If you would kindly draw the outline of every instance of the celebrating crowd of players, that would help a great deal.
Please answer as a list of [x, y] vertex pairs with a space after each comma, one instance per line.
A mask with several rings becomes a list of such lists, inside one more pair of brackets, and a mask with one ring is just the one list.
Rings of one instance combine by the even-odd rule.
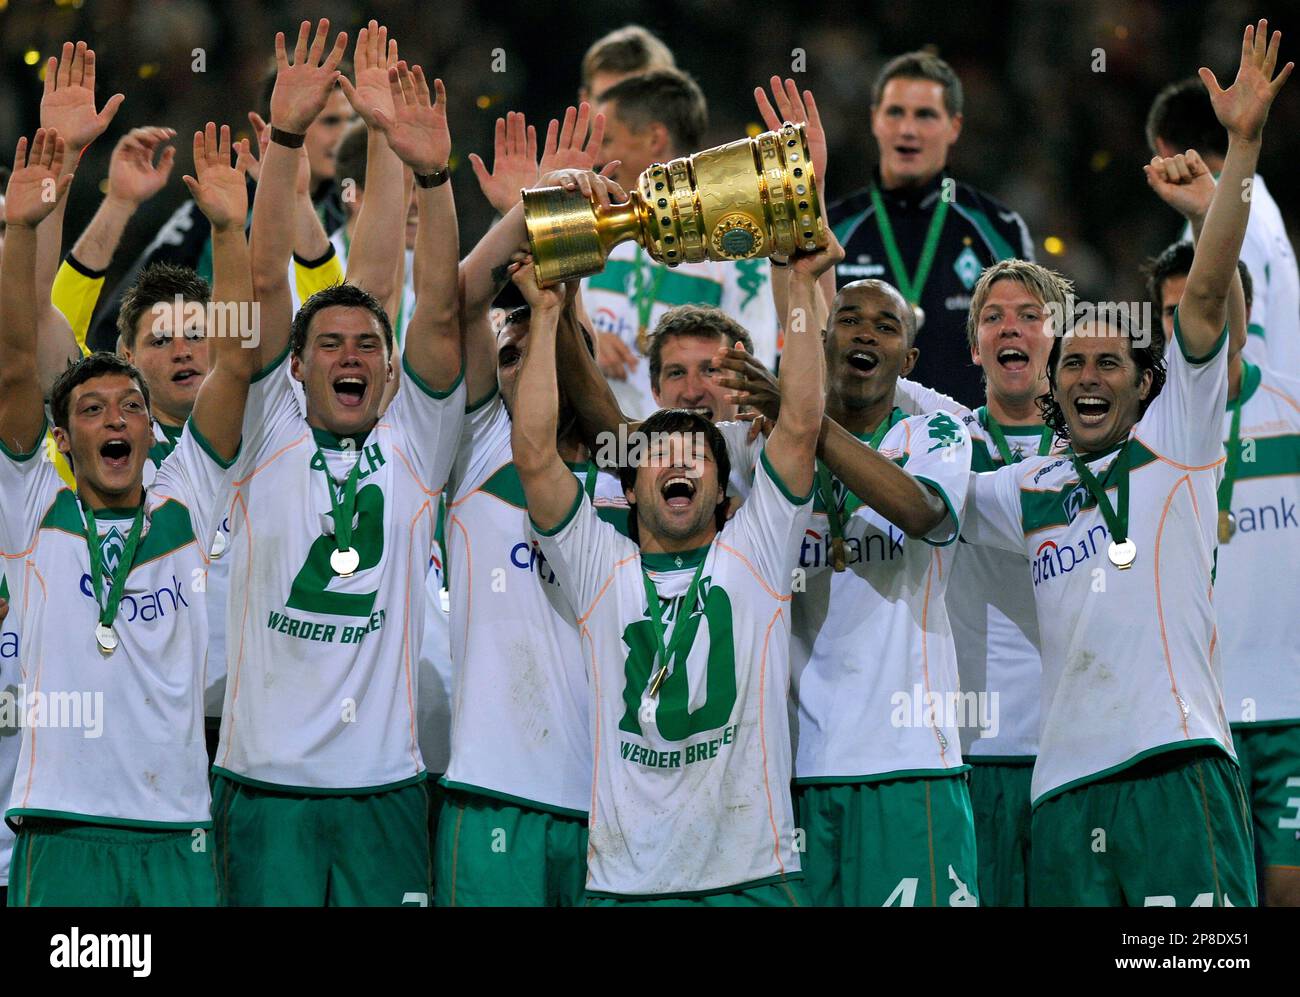
[[[1245, 29], [1237, 78], [1224, 90], [1210, 71], [1161, 94], [1151, 112], [1148, 185], [1189, 223], [1148, 274], [1158, 325], [1117, 310], [1077, 309], [1069, 280], [1037, 263], [1022, 219], [945, 170], [961, 128], [961, 83], [942, 59], [913, 52], [886, 65], [869, 110], [881, 160], [873, 186], [829, 207], [829, 247], [798, 257], [663, 267], [632, 242], [616, 247], [600, 275], [542, 290], [533, 276], [520, 190], [554, 184], [608, 205], [650, 165], [697, 151], [708, 120], [704, 95], [658, 39], [629, 27], [594, 44], [583, 64], [583, 100], [540, 135], [519, 113], [498, 121], [493, 156], [469, 161], [499, 220], [462, 258], [449, 170], [448, 96], [373, 20], [349, 43], [323, 21], [275, 42], [276, 69], [250, 142], [211, 122], [194, 134], [186, 258], [146, 262], [115, 303], [117, 352], [86, 346], [106, 270], [136, 206], [163, 188], [174, 165], [171, 128], [136, 126], [114, 148], [103, 205], [65, 257], [62, 213], [80, 154], [118, 114], [120, 95], [95, 108], [95, 52], [71, 42], [46, 66], [40, 130], [17, 141], [0, 263], [0, 613], [0, 787], [9, 905], [1205, 905], [1300, 904], [1300, 630], [1286, 571], [1300, 533], [1300, 282], [1280, 216], [1255, 171], [1267, 112], [1290, 72], [1265, 21]], [[826, 138], [812, 94], [776, 77], [755, 95], [765, 125], [804, 122], [816, 177], [827, 196]], [[510, 282], [522, 306], [497, 308]]]

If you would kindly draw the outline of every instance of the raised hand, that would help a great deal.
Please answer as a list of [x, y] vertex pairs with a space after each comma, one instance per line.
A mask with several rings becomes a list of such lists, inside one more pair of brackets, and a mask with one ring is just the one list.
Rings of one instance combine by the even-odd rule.
[[471, 152], [468, 157], [483, 194], [498, 214], [504, 216], [521, 198], [520, 189], [536, 186], [539, 176], [537, 135], [534, 127], [526, 124], [524, 113], [509, 111], [505, 119], [498, 118], [495, 127], [493, 164], [490, 172], [481, 157]]
[[354, 58], [355, 85], [342, 75], [338, 83], [354, 109], [368, 127], [375, 129], [374, 110], [379, 109], [391, 117], [394, 112], [394, 102], [389, 83], [388, 68], [398, 66], [398, 42], [387, 38], [387, 29], [372, 19], [368, 26], [359, 30]]
[[219, 137], [216, 124], [208, 121], [205, 131], [194, 133], [193, 148], [195, 176], [185, 175], [183, 179], [194, 199], [215, 230], [223, 230], [236, 227], [242, 229], [247, 218], [248, 204], [245, 172], [239, 163], [232, 167], [231, 158], [232, 151], [229, 126], [221, 125]]
[[1231, 136], [1249, 141], [1256, 141], [1260, 136], [1272, 102], [1293, 69], [1294, 63], [1288, 62], [1274, 78], [1281, 38], [1281, 31], [1275, 31], [1270, 39], [1267, 32], [1267, 20], [1261, 19], [1257, 27], [1249, 24], [1244, 31], [1240, 64], [1234, 83], [1225, 90], [1220, 88], [1213, 72], [1203, 66], [1198, 72], [1208, 91], [1216, 117]]
[[726, 400], [749, 407], [750, 411], [739, 413], [738, 418], [743, 421], [755, 421], [762, 416], [774, 423], [778, 415], [780, 406], [780, 394], [779, 385], [776, 378], [763, 363], [743, 349], [743, 344], [737, 342], [733, 348], [720, 347], [713, 357], [713, 366], [719, 371], [715, 377], [715, 384], [730, 390]]
[[[590, 105], [584, 101], [576, 107], [567, 107], [562, 123], [552, 119], [549, 124], [538, 171], [543, 174], [562, 169], [593, 170], [601, 151], [606, 122], [603, 114], [597, 114], [592, 119]], [[607, 176], [613, 173], [608, 163], [601, 172]]]
[[[539, 182], [544, 186], [559, 186], [569, 191], [577, 191], [597, 205], [607, 207], [616, 202], [621, 203], [627, 200], [628, 196], [622, 187], [612, 178], [601, 173], [593, 173], [588, 169], [566, 168], [544, 173]], [[617, 166], [619, 161], [614, 161], [613, 166]]]
[[7, 226], [33, 228], [51, 213], [72, 182], [72, 175], [61, 175], [66, 153], [65, 142], [56, 130], [38, 129], [29, 149], [26, 136], [19, 138], [16, 149], [13, 170], [6, 193], [5, 206], [5, 218]]
[[323, 109], [340, 74], [337, 68], [346, 51], [347, 33], [341, 31], [327, 56], [325, 48], [329, 27], [328, 19], [321, 19], [309, 48], [310, 22], [304, 21], [300, 27], [292, 64], [287, 59], [284, 33], [277, 33], [275, 43], [277, 74], [270, 104], [271, 122], [274, 127], [295, 134], [303, 134]]
[[[175, 148], [168, 144], [176, 133], [174, 129], [162, 127], [139, 127], [132, 130], [119, 140], [111, 155], [108, 178], [108, 197], [136, 206], [157, 194], [169, 180], [175, 160]], [[161, 156], [154, 162], [155, 153], [165, 144]]]
[[1212, 173], [1195, 150], [1189, 150], [1183, 154], [1168, 158], [1154, 157], [1149, 164], [1143, 167], [1149, 186], [1167, 204], [1188, 219], [1203, 219], [1209, 209], [1216, 187]]
[[824, 249], [807, 252], [801, 251], [791, 258], [790, 265], [793, 274], [807, 277], [815, 281], [845, 258], [845, 251], [828, 225], [827, 229], [828, 243]]
[[783, 82], [779, 76], [773, 75], [769, 81], [775, 103], [775, 109], [762, 87], [755, 88], [754, 94], [759, 111], [766, 128], [771, 131], [779, 130], [785, 121], [806, 124], [805, 132], [814, 171], [819, 187], [824, 185], [828, 158], [826, 137], [812, 92], [806, 89], [801, 99], [796, 83], [790, 78]]
[[47, 62], [40, 111], [41, 128], [57, 130], [70, 154], [77, 155], [103, 133], [115, 116], [125, 96], [119, 92], [107, 100], [101, 111], [95, 112], [95, 53], [83, 42], [64, 42], [61, 57], [51, 57]]
[[446, 167], [450, 156], [451, 142], [446, 114], [446, 91], [440, 78], [433, 81], [436, 97], [432, 98], [421, 67], [408, 68], [404, 61], [388, 69], [389, 88], [396, 111], [391, 117], [378, 108], [372, 109], [376, 127], [383, 131], [391, 149], [409, 167], [417, 174], [427, 175]]

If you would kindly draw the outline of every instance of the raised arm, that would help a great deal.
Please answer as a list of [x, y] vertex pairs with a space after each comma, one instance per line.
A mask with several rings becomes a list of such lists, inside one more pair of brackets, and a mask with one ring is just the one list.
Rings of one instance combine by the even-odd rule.
[[[1144, 169], [1149, 184], [1162, 200], [1181, 214], [1189, 222], [1194, 242], [1199, 242], [1207, 214], [1215, 193], [1216, 185], [1212, 173], [1194, 149], [1169, 158], [1155, 157]], [[1230, 360], [1244, 349], [1248, 332], [1248, 317], [1239, 270], [1235, 270], [1228, 297], [1227, 318], [1229, 330], [1228, 356]]]
[[775, 425], [765, 446], [767, 460], [788, 489], [798, 495], [807, 494], [812, 488], [816, 467], [816, 452], [825, 409], [825, 372], [824, 345], [818, 330], [809, 320], [813, 312], [818, 278], [843, 256], [843, 251], [832, 237], [827, 249], [805, 257], [797, 257], [791, 267], [785, 345], [779, 375], [781, 406]]
[[1228, 149], [1219, 183], [1198, 242], [1178, 314], [1185, 352], [1192, 357], [1209, 356], [1226, 322], [1229, 290], [1237, 276], [1236, 268], [1251, 209], [1247, 190], [1253, 181], [1264, 126], [1270, 106], [1294, 66], [1289, 61], [1275, 77], [1281, 33], [1276, 31], [1269, 40], [1266, 19], [1245, 28], [1237, 78], [1227, 90], [1220, 89], [1212, 71], [1206, 68], [1199, 70], [1218, 120], [1229, 133]]
[[269, 363], [287, 348], [292, 318], [292, 300], [288, 277], [296, 227], [284, 207], [293, 204], [300, 153], [305, 132], [323, 108], [339, 75], [337, 67], [346, 49], [347, 33], [340, 33], [327, 56], [324, 51], [330, 23], [322, 18], [309, 48], [310, 22], [301, 23], [292, 65], [287, 59], [284, 34], [276, 34], [277, 75], [270, 106], [272, 135], [263, 158], [254, 203], [251, 247], [254, 289], [261, 311], [261, 356]]
[[[367, 127], [367, 155], [365, 191], [347, 261], [347, 280], [368, 291], [386, 305], [400, 300], [394, 296], [396, 276], [404, 253], [405, 244], [404, 231], [409, 201], [403, 199], [404, 181], [402, 162], [393, 151], [375, 117], [376, 110], [391, 119], [394, 113], [394, 101], [389, 81], [389, 68], [399, 66], [397, 42], [387, 37], [387, 28], [372, 20], [358, 34], [354, 63], [356, 79], [355, 86], [342, 75], [339, 81], [342, 90]], [[390, 308], [390, 319], [396, 321], [396, 308]]]
[[525, 264], [512, 264], [512, 277], [531, 309], [529, 333], [525, 341], [511, 419], [511, 437], [513, 461], [523, 487], [529, 514], [535, 525], [543, 531], [554, 530], [570, 512], [578, 494], [578, 481], [561, 458], [556, 445], [559, 403], [556, 369], [556, 329], [565, 294], [562, 287], [538, 289], [530, 257]]
[[50, 214], [71, 183], [71, 175], [64, 172], [65, 147], [57, 132], [40, 129], [31, 143], [30, 154], [26, 137], [19, 139], [5, 203], [6, 233], [4, 252], [0, 264], [0, 442], [12, 453], [29, 453], [37, 445], [45, 420], [42, 388], [38, 376], [36, 261], [36, 227]]
[[198, 393], [192, 416], [195, 427], [222, 460], [232, 461], [238, 452], [248, 386], [260, 365], [250, 259], [244, 228], [247, 212], [247, 183], [242, 161], [231, 167], [230, 127], [222, 125], [219, 135], [215, 124], [209, 121], [204, 132], [195, 132], [193, 144], [195, 175], [183, 177], [188, 189], [212, 227], [214, 286], [206, 331], [212, 366]]
[[509, 265], [527, 253], [527, 244], [522, 201], [510, 209], [503, 219], [489, 230], [459, 266], [461, 320], [464, 349], [467, 401], [473, 404], [485, 398], [496, 386], [496, 341], [489, 315], [492, 303], [508, 281]]
[[388, 69], [390, 90], [395, 109], [391, 117], [378, 109], [371, 112], [396, 156], [412, 170], [416, 178], [418, 221], [414, 267], [416, 305], [404, 339], [404, 361], [411, 371], [433, 391], [449, 390], [461, 373], [461, 351], [459, 322], [458, 235], [455, 207], [448, 171], [451, 142], [446, 114], [446, 92], [441, 80], [435, 80], [432, 95], [420, 66], [408, 70], [404, 62]]

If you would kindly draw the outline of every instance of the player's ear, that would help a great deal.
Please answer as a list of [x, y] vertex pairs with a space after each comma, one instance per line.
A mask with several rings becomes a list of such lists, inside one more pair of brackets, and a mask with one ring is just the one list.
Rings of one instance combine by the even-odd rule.
[[304, 382], [304, 377], [302, 371], [302, 362], [301, 357], [294, 354], [291, 358], [291, 376], [296, 380], [300, 382]]
[[1146, 401], [1150, 393], [1153, 382], [1153, 375], [1152, 370], [1148, 369], [1141, 372], [1138, 383], [1139, 397], [1140, 401]]
[[71, 453], [71, 446], [70, 437], [66, 429], [57, 426], [52, 428], [51, 434], [60, 453], [67, 455]]
[[908, 377], [912, 371], [919, 357], [919, 349], [913, 346], [906, 351], [899, 377]]

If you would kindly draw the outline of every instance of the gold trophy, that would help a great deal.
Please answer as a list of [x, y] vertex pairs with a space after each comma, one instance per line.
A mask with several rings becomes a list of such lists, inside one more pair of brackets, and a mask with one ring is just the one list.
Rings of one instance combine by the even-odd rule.
[[786, 122], [781, 129], [652, 166], [642, 173], [628, 203], [598, 208], [578, 191], [547, 187], [523, 191], [526, 226], [538, 284], [547, 286], [600, 272], [610, 251], [618, 244], [634, 238], [654, 260], [672, 266], [711, 260], [732, 261], [825, 248], [828, 241], [803, 125]]

